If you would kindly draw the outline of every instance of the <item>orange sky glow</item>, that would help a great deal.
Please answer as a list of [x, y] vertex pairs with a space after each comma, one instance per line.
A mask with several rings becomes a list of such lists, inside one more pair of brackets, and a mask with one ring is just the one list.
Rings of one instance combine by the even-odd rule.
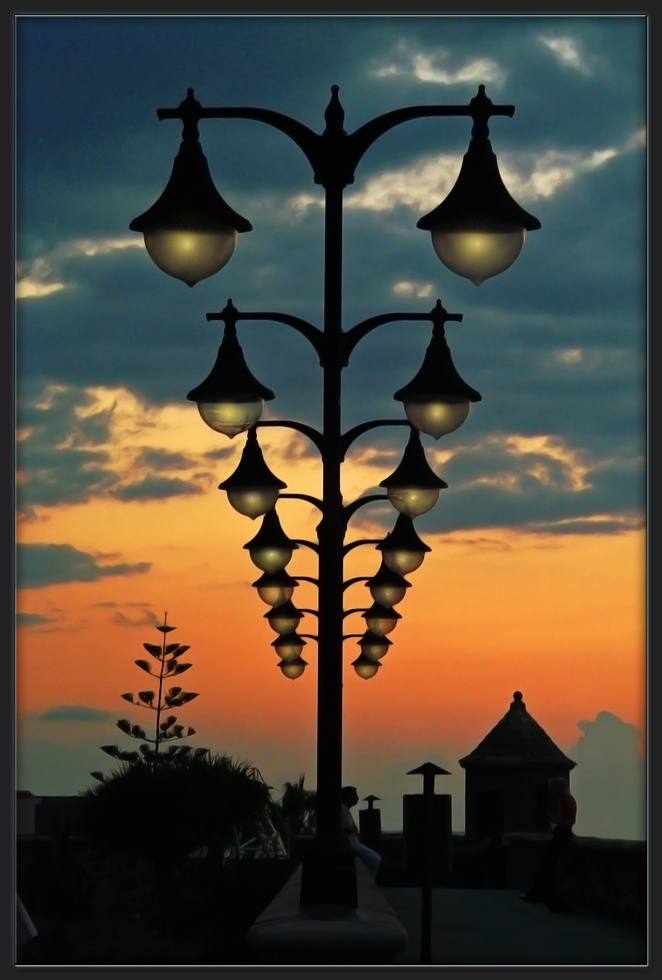
[[[618, 534], [535, 534], [497, 528], [423, 536], [432, 549], [419, 569], [407, 577], [413, 585], [397, 608], [403, 618], [389, 638], [394, 642], [376, 679], [361, 681], [349, 665], [358, 653], [355, 639], [345, 642], [345, 760], [350, 775], [353, 756], [379, 757], [392, 744], [431, 756], [469, 752], [507, 710], [514, 689], [522, 690], [528, 708], [562, 749], [578, 740], [577, 723], [606, 710], [644, 730], [645, 688], [644, 532], [631, 530]], [[234, 455], [215, 464], [214, 480], [201, 476], [205, 492], [156, 502], [121, 502], [108, 497], [73, 506], [58, 506], [19, 527], [21, 542], [66, 543], [114, 562], [151, 562], [149, 572], [21, 591], [17, 610], [56, 616], [63, 629], [18, 631], [17, 694], [19, 713], [36, 714], [56, 705], [82, 704], [147, 724], [150, 717], [119, 699], [122, 692], [142, 690], [149, 681], [133, 663], [159, 635], [144, 619], [146, 608], [178, 627], [172, 639], [189, 644], [192, 668], [185, 676], [183, 688], [201, 693], [198, 700], [180, 710], [180, 721], [197, 728], [195, 743], [247, 757], [281, 783], [305, 770], [314, 785], [316, 689], [316, 650], [311, 640], [303, 652], [310, 667], [295, 683], [282, 677], [271, 642], [275, 637], [264, 617], [268, 608], [250, 585], [260, 574], [242, 547], [261, 525], [235, 513], [216, 485], [234, 469], [245, 438], [233, 441]], [[217, 438], [202, 425], [194, 408], [169, 407], [130, 429], [131, 413], [120, 413], [111, 452], [130, 466], [131, 448], [152, 444], [173, 450], [186, 446], [188, 454], [220, 447]], [[301, 442], [274, 428], [262, 436], [267, 461], [293, 492], [319, 492], [319, 465], [313, 457], [299, 455]], [[315, 511], [307, 502], [284, 500], [277, 506], [283, 527], [291, 537], [314, 537]], [[385, 472], [349, 459], [344, 489], [348, 499], [376, 484]], [[376, 572], [380, 555], [368, 545], [349, 553], [345, 577]], [[287, 570], [294, 574], [316, 575], [314, 553], [300, 547]], [[377, 524], [360, 524], [355, 516], [347, 539], [384, 536]], [[293, 596], [298, 607], [316, 607], [315, 586], [302, 582]], [[346, 592], [346, 608], [366, 606], [367, 589], [360, 582]], [[101, 742], [133, 747], [111, 722], [101, 727]], [[55, 737], [74, 745], [81, 729], [61, 724]], [[365, 621], [355, 614], [346, 620], [348, 633], [362, 633]], [[308, 615], [298, 632], [316, 633], [316, 620]]]
[[[557, 720], [559, 737], [572, 738], [572, 726], [582, 712], [605, 707], [638, 724], [643, 723], [644, 639], [644, 535], [638, 530], [615, 535], [529, 534], [505, 529], [426, 536], [433, 550], [410, 579], [412, 587], [398, 609], [403, 617], [391, 637], [394, 642], [377, 680], [366, 684], [349, 672], [346, 693], [349, 727], [368, 731], [387, 703], [405, 725], [452, 726], [455, 731], [475, 731], [477, 714], [494, 715], [496, 691], [522, 687], [531, 703]], [[104, 500], [49, 510], [48, 519], [22, 525], [18, 536], [23, 542], [62, 543], [129, 562], [151, 561], [150, 573], [24, 591], [19, 608], [65, 608], [70, 631], [25, 635], [19, 643], [19, 703], [24, 710], [39, 710], [63, 701], [112, 706], [115, 686], [130, 685], [133, 653], [138, 656], [143, 639], [152, 640], [149, 627], [133, 630], [110, 623], [107, 609], [95, 605], [103, 601], [148, 603], [159, 616], [165, 608], [178, 628], [177, 638], [192, 645], [196, 682], [205, 695], [196, 706], [196, 713], [242, 703], [241, 710], [267, 722], [271, 705], [309, 703], [314, 685], [315, 653], [303, 678], [292, 684], [268, 669], [278, 661], [269, 645], [274, 636], [263, 617], [268, 608], [249, 585], [260, 575], [242, 547], [260, 525], [235, 513], [213, 483], [203, 495], [147, 503]], [[166, 409], [162, 414], [158, 444], [171, 437], [169, 448], [181, 448], [183, 432], [167, 416], [185, 415], [187, 449], [208, 448], [209, 438], [193, 409]], [[291, 489], [315, 494], [319, 483], [318, 463], [307, 457], [293, 464], [281, 458], [276, 469]], [[290, 536], [314, 537], [315, 510], [305, 502], [284, 500], [278, 506], [283, 525]], [[347, 556], [347, 577], [375, 572], [379, 555], [368, 545]], [[348, 498], [366, 488], [365, 467], [349, 463], [345, 481]], [[301, 547], [288, 570], [314, 576], [315, 555]], [[302, 582], [295, 594], [297, 605], [315, 606], [315, 586]], [[348, 538], [383, 535], [378, 526], [359, 525], [354, 517]], [[219, 480], [231, 473], [244, 441], [239, 437], [233, 457], [217, 464]], [[363, 606], [367, 590], [359, 583], [346, 592], [348, 606]], [[270, 431], [265, 456], [287, 443], [288, 436]], [[359, 632], [364, 621], [358, 615], [348, 619], [348, 632]], [[308, 615], [299, 631], [315, 632], [315, 619]], [[349, 721], [355, 707], [361, 719]], [[347, 657], [356, 646], [347, 640]], [[133, 437], [133, 446], [148, 443]]]

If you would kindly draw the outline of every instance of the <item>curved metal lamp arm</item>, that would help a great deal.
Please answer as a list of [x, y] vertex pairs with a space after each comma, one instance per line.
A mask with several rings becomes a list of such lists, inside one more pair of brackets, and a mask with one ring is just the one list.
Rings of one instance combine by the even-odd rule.
[[307, 547], [319, 554], [319, 544], [303, 539], [292, 539], [294, 543]]
[[352, 585], [360, 582], [364, 582], [369, 580], [373, 576], [358, 576], [348, 580], [343, 583], [343, 592]]
[[343, 334], [343, 349], [344, 365], [347, 366], [351, 353], [360, 340], [373, 330], [388, 323], [401, 321], [431, 321], [434, 325], [438, 322], [442, 324], [449, 321], [462, 322], [463, 314], [453, 314], [446, 312], [438, 298], [435, 307], [428, 313], [392, 313], [376, 315], [358, 323]]
[[319, 587], [319, 580], [315, 578], [307, 576], [298, 575], [293, 577], [299, 582], [309, 582]]
[[360, 638], [365, 635], [363, 634], [345, 634], [341, 637], [343, 641], [350, 638]]
[[411, 427], [411, 422], [407, 419], [382, 419], [362, 423], [349, 430], [341, 436], [341, 443], [342, 461], [344, 461], [346, 453], [352, 442], [356, 440], [359, 436], [373, 428], [392, 425], [399, 426], [405, 425]]
[[[351, 503], [343, 507], [343, 512], [345, 520], [345, 524], [347, 524], [352, 515], [362, 506], [369, 503], [380, 500], [388, 500], [387, 494], [372, 494], [359, 498]], [[284, 493], [279, 496], [289, 496]]]
[[344, 367], [348, 364], [351, 353], [360, 340], [373, 330], [383, 325], [401, 320], [420, 321], [429, 321], [431, 318], [429, 314], [419, 313], [388, 313], [374, 316], [360, 322], [343, 333], [343, 357]]
[[304, 423], [288, 420], [266, 420], [255, 423], [255, 428], [262, 427], [286, 427], [300, 432], [305, 435], [314, 443], [321, 455], [323, 453], [324, 439], [323, 434], [314, 428]]
[[313, 615], [319, 618], [319, 614], [318, 611], [310, 609], [304, 608], [298, 610], [303, 613], [308, 613]]
[[361, 539], [350, 543], [344, 546], [343, 551], [343, 555], [345, 555], [350, 551], [359, 546], [366, 545], [376, 545], [381, 543], [383, 539]]
[[183, 138], [198, 138], [198, 120], [208, 118], [238, 118], [259, 121], [279, 130], [289, 137], [302, 151], [313, 168], [315, 182], [326, 187], [330, 185], [345, 186], [354, 182], [354, 171], [367, 149], [383, 134], [400, 124], [417, 118], [471, 116], [474, 124], [472, 134], [488, 135], [487, 122], [492, 115], [514, 116], [514, 105], [494, 105], [485, 94], [485, 86], [480, 84], [477, 96], [465, 105], [436, 105], [406, 107], [388, 112], [371, 120], [349, 135], [343, 129], [345, 112], [338, 99], [338, 86], [333, 84], [331, 99], [325, 112], [326, 128], [320, 136], [297, 120], [279, 112], [257, 107], [204, 107], [194, 98], [194, 89], [188, 88], [186, 97], [177, 108], [157, 109], [157, 119], [181, 119], [183, 123]]
[[343, 612], [343, 618], [355, 613], [362, 613], [367, 611], [367, 608], [354, 608]]
[[188, 88], [186, 99], [176, 108], [157, 109], [157, 116], [160, 122], [165, 119], [181, 119], [185, 126], [196, 125], [201, 118], [234, 118], [249, 119], [265, 123], [283, 132], [294, 141], [305, 154], [312, 166], [316, 170], [317, 147], [321, 138], [302, 123], [282, 113], [257, 107], [218, 107], [204, 108], [194, 97], [194, 89]]
[[303, 638], [310, 639], [317, 641], [320, 639], [317, 635], [307, 634], [301, 634], [300, 632], [299, 636]]
[[478, 117], [487, 119], [492, 115], [501, 115], [512, 117], [515, 111], [514, 105], [493, 105], [484, 94], [484, 88], [483, 84], [479, 88], [479, 99], [482, 92], [486, 105], [476, 105], [416, 106], [406, 107], [388, 112], [377, 117], [362, 126], [347, 138], [348, 152], [354, 169], [368, 148], [382, 135], [397, 125], [417, 118], [436, 117], [471, 116], [476, 123]]
[[312, 344], [322, 364], [324, 345], [322, 331], [308, 321], [293, 315], [269, 311], [265, 312], [255, 312], [241, 313], [232, 305], [232, 301], [228, 299], [228, 303], [224, 310], [218, 313], [206, 313], [206, 321], [221, 320], [227, 324], [231, 320], [235, 325], [238, 320], [253, 321], [267, 320], [282, 323], [291, 327], [301, 333]]
[[323, 513], [323, 503], [320, 499], [308, 494], [288, 493], [280, 493], [278, 499], [299, 499], [304, 500], [312, 504]]

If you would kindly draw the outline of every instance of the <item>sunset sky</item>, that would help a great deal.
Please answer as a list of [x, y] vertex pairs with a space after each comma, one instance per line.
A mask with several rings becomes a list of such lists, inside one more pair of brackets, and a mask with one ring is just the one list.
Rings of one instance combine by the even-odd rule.
[[[511, 269], [477, 287], [443, 267], [416, 221], [447, 196], [471, 136], [469, 119], [421, 119], [393, 129], [369, 149], [345, 195], [344, 327], [382, 312], [429, 312], [437, 299], [465, 319], [446, 328], [459, 374], [483, 396], [461, 428], [438, 441], [422, 436], [429, 464], [450, 486], [415, 528], [432, 550], [414, 573], [380, 674], [366, 683], [355, 675], [356, 640], [345, 643], [344, 781], [380, 797], [385, 828], [401, 827], [401, 794], [422, 789], [407, 770], [429, 759], [452, 772], [436, 788], [453, 794], [454, 828], [464, 829], [463, 772], [458, 763], [498, 721], [519, 689], [531, 714], [574, 761], [579, 834], [644, 837], [643, 761], [645, 746], [646, 21], [644, 17], [19, 16], [16, 30], [17, 402], [17, 787], [38, 794], [75, 794], [93, 783], [90, 771], [111, 768], [100, 744], [135, 745], [114, 726], [120, 716], [145, 724], [149, 718], [119, 698], [146, 685], [135, 664], [166, 610], [178, 641], [192, 646], [184, 687], [201, 695], [177, 714], [198, 733], [191, 742], [252, 761], [275, 788], [305, 772], [307, 786], [315, 787], [316, 650], [309, 641], [305, 676], [293, 682], [281, 677], [263, 602], [251, 585], [260, 575], [243, 546], [261, 526], [233, 511], [218, 484], [234, 471], [245, 442], [207, 429], [186, 395], [212, 368], [223, 327], [204, 318], [231, 299], [243, 311], [277, 310], [321, 322], [323, 197], [300, 150], [277, 130], [249, 120], [202, 120], [201, 143], [220, 193], [254, 224], [223, 271], [192, 289], [158, 271], [128, 223], [152, 204], [165, 186], [180, 139], [181, 123], [157, 120], [156, 108], [177, 106], [191, 85], [202, 105], [259, 106], [292, 115], [320, 133], [332, 83], [339, 85], [348, 133], [382, 112], [412, 104], [467, 103], [483, 83], [494, 102], [515, 104], [514, 118], [492, 118], [489, 131], [503, 179], [516, 201], [542, 221]], [[415, 375], [430, 337], [430, 324], [401, 321], [372, 332], [358, 347], [344, 376], [344, 425], [405, 415], [391, 395]], [[321, 424], [321, 370], [306, 339], [279, 323], [238, 323], [239, 339], [253, 374], [276, 393], [262, 417]], [[369, 431], [354, 444], [343, 469], [345, 501], [374, 489], [402, 458], [406, 428]], [[321, 468], [315, 449], [302, 435], [270, 427], [258, 433], [267, 463], [292, 492], [321, 493]], [[385, 536], [397, 516], [391, 505], [363, 507], [351, 521], [348, 538]], [[307, 502], [282, 500], [277, 511], [288, 536], [314, 538], [317, 514]], [[376, 572], [380, 553], [363, 546], [347, 556], [346, 577]], [[291, 575], [316, 575], [314, 554], [302, 547], [287, 568]], [[315, 606], [315, 586], [302, 582], [294, 596], [297, 606]], [[367, 589], [360, 583], [347, 590], [348, 607], [365, 607]], [[361, 633], [365, 621], [353, 615], [347, 632]], [[601, 800], [622, 801], [608, 816]], [[299, 632], [317, 631], [310, 615]]]

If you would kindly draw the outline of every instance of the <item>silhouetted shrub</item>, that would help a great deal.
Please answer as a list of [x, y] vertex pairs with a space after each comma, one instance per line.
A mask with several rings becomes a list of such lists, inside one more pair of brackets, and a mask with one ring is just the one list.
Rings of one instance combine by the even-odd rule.
[[270, 800], [269, 788], [248, 763], [234, 761], [226, 755], [207, 755], [199, 757], [180, 756], [157, 762], [129, 762], [107, 776], [104, 781], [87, 790], [81, 799], [81, 826], [91, 842], [148, 858], [157, 868], [163, 869], [176, 863], [216, 835], [229, 836], [233, 826], [242, 826], [261, 817]]

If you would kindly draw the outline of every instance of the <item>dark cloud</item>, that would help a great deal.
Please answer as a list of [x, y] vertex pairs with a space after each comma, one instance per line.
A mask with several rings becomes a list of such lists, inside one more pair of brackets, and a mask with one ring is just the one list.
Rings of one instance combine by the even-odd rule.
[[[87, 502], [92, 498], [112, 493], [114, 499], [125, 501], [159, 499], [203, 492], [197, 482], [189, 483], [181, 479], [150, 475], [139, 481], [122, 486], [124, 476], [112, 467], [108, 451], [92, 447], [111, 441], [111, 424], [115, 406], [86, 415], [80, 413], [95, 409], [94, 395], [78, 387], [29, 386], [22, 403], [19, 415], [20, 436], [17, 448], [17, 459], [19, 478], [17, 497], [21, 517], [30, 520], [37, 515], [36, 509]], [[132, 472], [143, 470], [184, 470], [194, 468], [198, 463], [183, 453], [144, 447], [135, 453], [132, 463]], [[203, 482], [209, 478], [207, 470], [195, 474], [193, 480]]]
[[223, 447], [204, 453], [204, 459], [211, 463], [229, 458], [234, 452], [234, 446], [226, 446], [228, 447]]
[[176, 478], [158, 477], [147, 476], [143, 480], [132, 483], [113, 491], [113, 496], [119, 500], [127, 502], [136, 501], [162, 500], [184, 495], [197, 495], [205, 492], [201, 486]]
[[26, 613], [18, 612], [16, 615], [16, 625], [20, 627], [29, 627], [45, 625], [54, 622], [53, 618], [42, 614], [32, 613]]
[[189, 469], [196, 465], [194, 460], [189, 459], [182, 453], [153, 449], [145, 449], [138, 456], [136, 460], [137, 465], [157, 470], [185, 469]]
[[147, 572], [151, 566], [150, 562], [103, 564], [104, 556], [96, 556], [79, 550], [68, 544], [27, 544], [19, 543], [17, 547], [17, 562], [18, 578], [21, 588], [45, 588], [51, 585], [75, 582], [90, 582], [109, 576], [121, 576]]
[[[547, 440], [548, 452], [512, 446], [501, 437], [490, 441], [462, 446], [441, 466], [431, 465], [450, 485], [441, 492], [438, 505], [417, 520], [417, 527], [426, 532], [452, 531], [494, 527], [515, 527], [533, 532], [554, 533], [617, 533], [644, 525], [645, 483], [640, 459], [622, 458], [595, 459], [580, 450], [572, 454], [557, 438]], [[370, 478], [370, 464], [394, 470], [402, 457], [378, 454], [365, 460], [366, 480]], [[371, 515], [380, 515], [388, 522], [393, 512], [388, 505], [368, 505]], [[385, 492], [375, 485], [365, 488], [363, 495]], [[428, 450], [428, 461], [433, 462], [432, 453]], [[562, 458], [554, 458], [554, 452], [562, 453]]]
[[20, 512], [28, 517], [33, 515], [35, 506], [48, 507], [63, 503], [72, 504], [84, 502], [105, 491], [117, 481], [117, 476], [108, 465], [109, 457], [106, 451], [95, 447], [109, 441], [112, 408], [81, 417], [80, 410], [87, 410], [94, 405], [93, 397], [79, 388], [45, 388], [38, 391], [33, 390], [30, 397], [21, 400], [17, 421], [23, 436], [18, 441], [16, 454], [19, 477], [17, 500]]
[[36, 716], [36, 720], [44, 722], [72, 722], [93, 723], [107, 721], [112, 717], [108, 712], [78, 704], [72, 705], [62, 705], [54, 707], [43, 712]]

